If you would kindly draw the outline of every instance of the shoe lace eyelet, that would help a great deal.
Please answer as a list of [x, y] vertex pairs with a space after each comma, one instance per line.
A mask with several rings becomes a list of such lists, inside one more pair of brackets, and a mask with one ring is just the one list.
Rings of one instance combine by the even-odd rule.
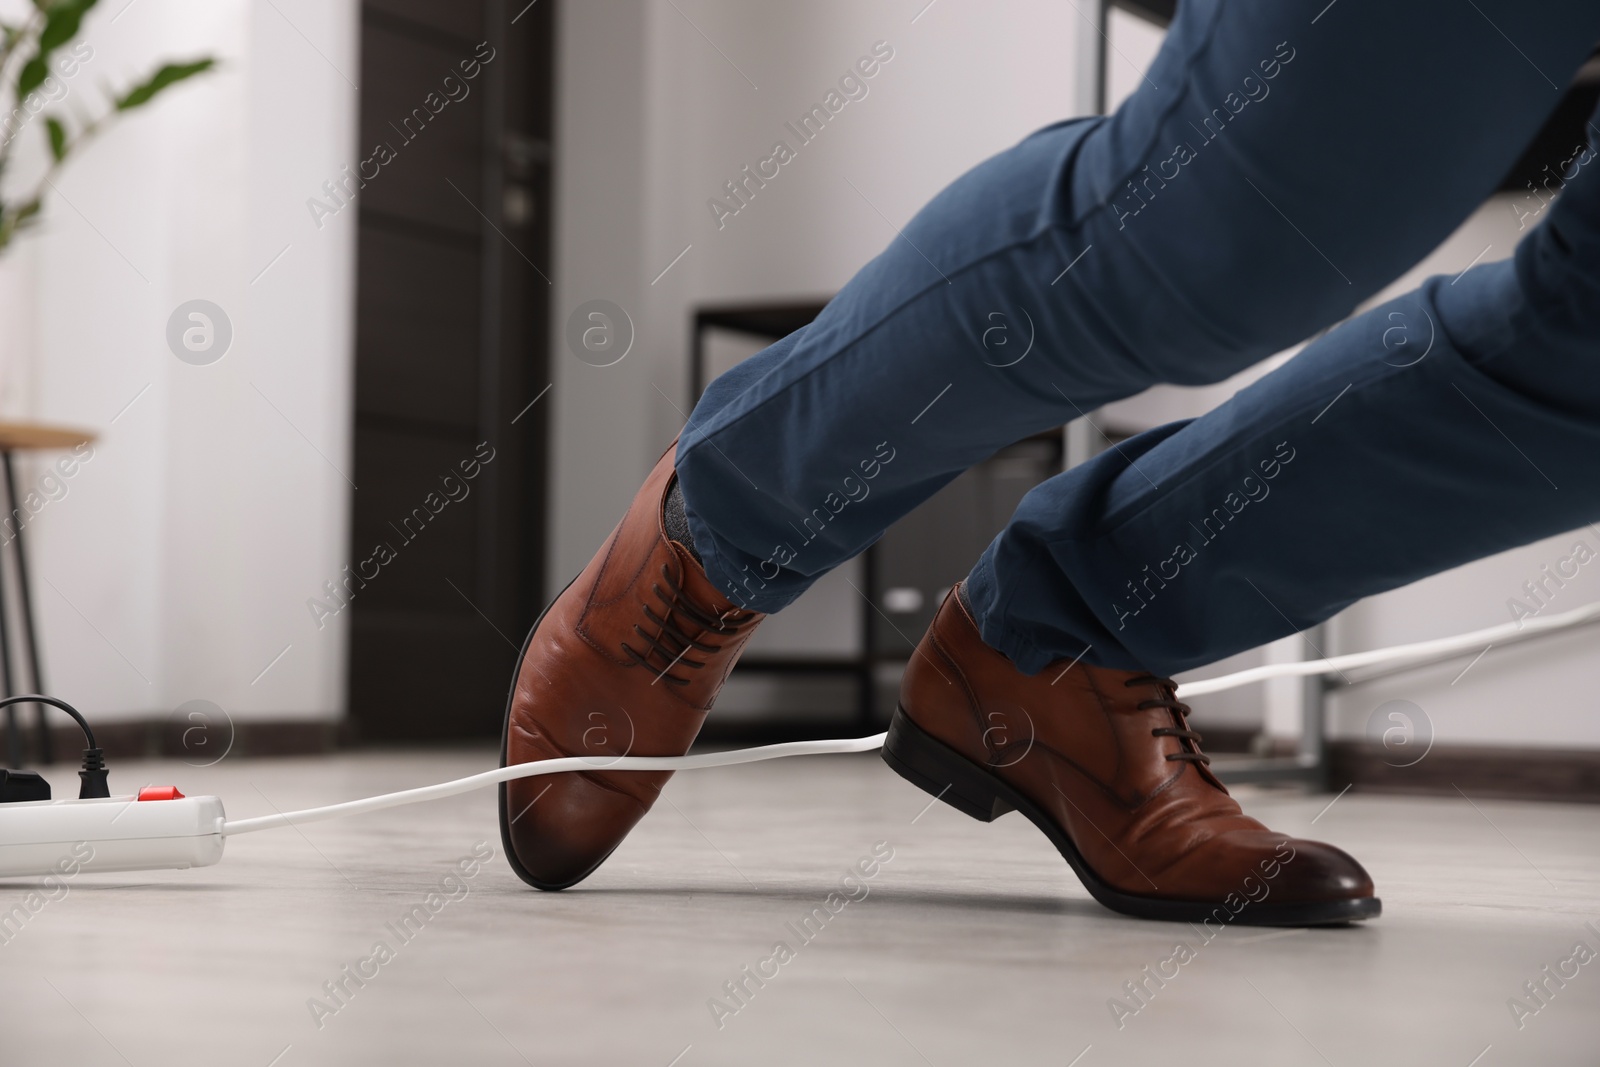
[[632, 630], [646, 645], [641, 652], [623, 642], [622, 651], [632, 662], [658, 672], [656, 678], [678, 686], [690, 685], [691, 679], [672, 672], [676, 669], [702, 670], [710, 661], [692, 659], [691, 651], [709, 655], [721, 651], [727, 642], [706, 641], [707, 636], [733, 637], [754, 614], [730, 608], [719, 615], [701, 607], [691, 599], [679, 578], [667, 563], [660, 567], [662, 582], [651, 582], [651, 591], [664, 608], [659, 615], [646, 598], [638, 605], [649, 627], [635, 624]]

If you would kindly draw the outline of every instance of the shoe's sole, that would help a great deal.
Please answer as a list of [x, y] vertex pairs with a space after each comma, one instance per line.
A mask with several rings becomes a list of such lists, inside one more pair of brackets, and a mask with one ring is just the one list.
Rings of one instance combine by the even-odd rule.
[[[527, 884], [542, 891], [559, 891], [581, 882], [609, 858], [614, 848], [577, 876], [561, 883], [549, 883], [541, 881], [525, 868], [519, 860], [510, 836], [510, 824], [513, 818], [508, 811], [508, 783], [501, 782], [497, 787], [499, 827], [505, 859], [519, 878]], [[511, 709], [515, 698], [517, 681], [529, 647], [540, 625], [554, 603], [570, 588], [571, 582], [544, 608], [533, 624], [519, 651], [508, 695], [502, 730], [502, 743], [498, 766], [505, 767], [507, 763]]]
[[1223, 924], [1299, 927], [1342, 924], [1379, 917], [1382, 903], [1376, 896], [1312, 902], [1247, 902], [1237, 913], [1218, 900], [1202, 901], [1152, 897], [1126, 893], [1108, 884], [1095, 873], [1063, 829], [1043, 810], [999, 776], [978, 765], [922, 730], [898, 707], [890, 725], [881, 757], [896, 773], [933, 796], [976, 820], [990, 822], [1013, 809], [1022, 813], [1054, 844], [1094, 899], [1111, 910], [1139, 918], [1194, 923], [1211, 919]]

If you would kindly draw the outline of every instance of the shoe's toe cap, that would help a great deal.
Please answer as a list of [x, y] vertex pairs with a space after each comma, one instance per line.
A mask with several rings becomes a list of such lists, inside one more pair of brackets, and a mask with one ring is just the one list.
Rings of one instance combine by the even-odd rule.
[[513, 870], [528, 883], [543, 890], [564, 889], [582, 880], [604, 861], [645, 813], [647, 807], [632, 794], [610, 786], [594, 774], [564, 773], [516, 780], [507, 783], [501, 818], [503, 839]]
[[1358, 861], [1338, 847], [1319, 841], [1288, 838], [1274, 850], [1274, 858], [1279, 864], [1277, 876], [1268, 883], [1274, 896], [1283, 902], [1302, 901], [1344, 900], [1371, 897], [1374, 893], [1374, 884], [1369, 874]]
[[1187, 899], [1233, 902], [1250, 902], [1251, 906], [1337, 902], [1373, 896], [1373, 880], [1355, 859], [1337, 847], [1322, 842], [1298, 839], [1257, 826], [1235, 828], [1210, 837], [1155, 876], [1163, 892]]

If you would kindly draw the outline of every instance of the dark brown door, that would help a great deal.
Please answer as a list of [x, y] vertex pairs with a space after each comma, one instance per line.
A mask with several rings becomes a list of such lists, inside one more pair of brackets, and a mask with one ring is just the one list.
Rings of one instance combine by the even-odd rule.
[[543, 510], [548, 397], [547, 340], [553, 0], [365, 0], [362, 11], [358, 219], [355, 451], [351, 565], [341, 591], [350, 620], [350, 711], [360, 738], [388, 740], [495, 736], [518, 647], [542, 597]]

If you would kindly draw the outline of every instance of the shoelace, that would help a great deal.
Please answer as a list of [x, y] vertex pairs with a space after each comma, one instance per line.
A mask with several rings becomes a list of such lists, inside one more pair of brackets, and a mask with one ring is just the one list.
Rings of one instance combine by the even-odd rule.
[[1175, 698], [1176, 682], [1153, 674], [1142, 674], [1127, 680], [1124, 685], [1129, 688], [1140, 685], [1155, 685], [1165, 694], [1159, 698], [1142, 701], [1137, 706], [1137, 711], [1160, 707], [1174, 711], [1184, 725], [1180, 727], [1171, 726], [1153, 728], [1151, 734], [1155, 737], [1174, 737], [1190, 742], [1190, 747], [1181, 752], [1166, 754], [1166, 761], [1183, 761], [1208, 765], [1211, 761], [1209, 756], [1198, 750], [1203, 735], [1187, 727], [1187, 717], [1191, 711], [1191, 707]]
[[[698, 670], [706, 666], [706, 661], [692, 659], [690, 652], [713, 653], [722, 649], [723, 645], [698, 639], [710, 633], [726, 637], [735, 635], [754, 613], [738, 611], [713, 614], [690, 600], [678, 577], [666, 563], [660, 567], [663, 584], [652, 582], [652, 591], [665, 607], [664, 615], [657, 615], [648, 603], [641, 603], [643, 614], [654, 629], [654, 633], [637, 624], [632, 628], [646, 646], [642, 653], [624, 642], [620, 645], [624, 653], [636, 663], [654, 671], [657, 666], [651, 662], [652, 654], [659, 656], [662, 664], [656, 678], [678, 686], [688, 685], [692, 679], [669, 673], [677, 666]], [[681, 627], [686, 622], [694, 631]]]

